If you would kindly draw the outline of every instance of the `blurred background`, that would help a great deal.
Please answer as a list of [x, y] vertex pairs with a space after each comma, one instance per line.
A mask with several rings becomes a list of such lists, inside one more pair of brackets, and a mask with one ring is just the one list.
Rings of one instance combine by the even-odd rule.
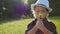
[[[36, 2], [38, 0], [0, 0], [0, 34], [24, 34], [25, 31], [27, 26], [29, 23], [30, 22], [33, 20], [34, 20], [33, 15], [31, 11], [31, 7], [30, 9], [31, 4]], [[50, 4], [50, 6], [53, 10], [50, 14], [48, 18], [49, 19], [53, 21], [51, 22], [54, 22], [55, 26], [56, 24], [58, 34], [60, 34], [60, 26], [59, 28], [60, 24], [59, 21], [60, 23], [60, 0], [49, 0]]]

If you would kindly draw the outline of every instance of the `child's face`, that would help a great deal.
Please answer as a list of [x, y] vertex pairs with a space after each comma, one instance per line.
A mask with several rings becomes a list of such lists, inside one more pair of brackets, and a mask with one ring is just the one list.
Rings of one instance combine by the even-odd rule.
[[[40, 6], [36, 6], [34, 10], [35, 10], [35, 14], [36, 18], [45, 18], [49, 12], [46, 10], [46, 8]], [[40, 14], [42, 15], [39, 15]]]

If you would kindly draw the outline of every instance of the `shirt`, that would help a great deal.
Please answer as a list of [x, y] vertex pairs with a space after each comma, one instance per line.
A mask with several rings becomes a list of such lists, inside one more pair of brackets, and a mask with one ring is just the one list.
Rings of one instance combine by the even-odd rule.
[[[45, 18], [42, 20], [45, 27], [54, 34], [57, 34], [56, 27], [54, 23], [48, 21], [47, 18]], [[26, 29], [25, 34], [27, 34], [28, 30], [29, 31], [35, 26], [37, 19], [33, 20], [29, 25], [28, 23], [27, 30]], [[36, 34], [45, 34], [40, 30], [38, 29], [36, 32]]]

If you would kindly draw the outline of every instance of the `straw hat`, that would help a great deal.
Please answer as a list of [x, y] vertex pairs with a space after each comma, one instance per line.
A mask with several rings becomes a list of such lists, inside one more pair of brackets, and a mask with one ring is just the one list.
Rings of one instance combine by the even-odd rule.
[[37, 6], [41, 6], [49, 10], [50, 13], [52, 10], [49, 6], [49, 1], [47, 0], [37, 0], [37, 2], [36, 3], [31, 5], [31, 10], [34, 10], [34, 7]]

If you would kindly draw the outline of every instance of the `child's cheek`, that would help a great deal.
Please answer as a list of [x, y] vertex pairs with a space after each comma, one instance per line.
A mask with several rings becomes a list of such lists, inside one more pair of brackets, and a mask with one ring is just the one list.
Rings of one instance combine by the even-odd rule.
[[42, 18], [45, 18], [46, 17], [46, 13], [45, 12], [42, 16]]
[[47, 13], [45, 13], [44, 15], [46, 18], [47, 14]]

